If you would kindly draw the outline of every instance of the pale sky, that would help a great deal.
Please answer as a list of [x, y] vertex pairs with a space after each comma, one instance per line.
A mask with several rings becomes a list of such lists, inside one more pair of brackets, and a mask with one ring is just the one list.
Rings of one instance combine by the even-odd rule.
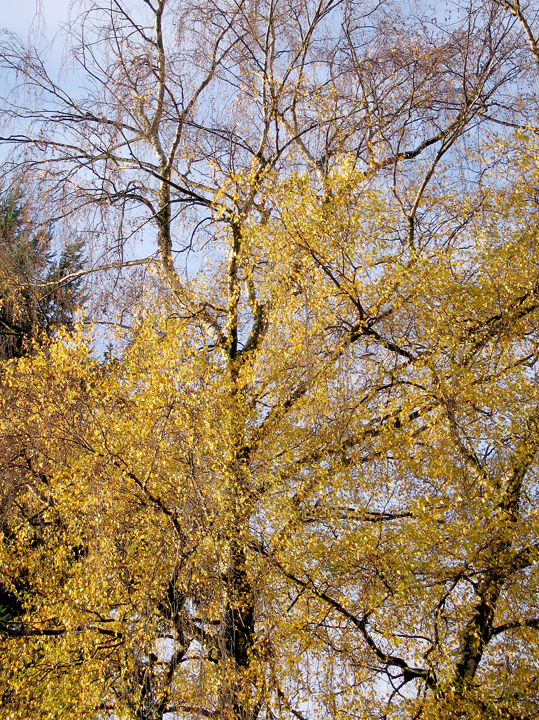
[[[51, 39], [60, 28], [62, 22], [67, 21], [70, 0], [0, 0], [0, 28], [6, 28], [19, 34], [23, 40], [27, 39], [33, 23], [42, 31], [45, 30], [47, 38]], [[43, 27], [43, 19], [45, 24]]]

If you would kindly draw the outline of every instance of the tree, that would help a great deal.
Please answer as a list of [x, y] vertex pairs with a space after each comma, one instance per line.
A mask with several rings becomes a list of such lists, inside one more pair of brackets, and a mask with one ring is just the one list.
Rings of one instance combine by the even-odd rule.
[[[57, 104], [11, 112], [40, 126], [39, 133], [9, 137], [31, 149], [14, 164], [48, 162], [40, 186], [72, 213], [99, 209], [102, 230], [119, 244], [138, 223], [154, 222], [163, 289], [151, 288], [120, 357], [102, 366], [91, 356], [91, 336], [61, 337], [36, 356], [8, 366], [3, 377], [2, 414], [5, 466], [26, 490], [10, 514], [9, 542], [2, 546], [4, 573], [14, 583], [23, 577], [35, 597], [12, 622], [2, 621], [4, 717], [258, 717], [537, 718], [537, 325], [538, 295], [535, 108], [532, 86], [534, 17], [519, 5], [479, 4], [451, 23], [396, 12], [393, 6], [248, 4], [197, 6], [159, 4], [131, 12], [115, 2], [105, 23], [90, 8], [83, 19], [79, 59], [97, 85], [81, 104], [53, 85], [38, 60], [10, 43], [2, 57]], [[198, 264], [175, 262], [177, 248], [191, 251]]]
[[82, 243], [79, 239], [65, 247], [58, 258], [54, 257], [51, 247], [52, 241], [51, 228], [32, 217], [20, 192], [8, 192], [2, 196], [0, 203], [0, 252], [2, 271], [0, 282], [2, 289], [0, 316], [1, 359], [5, 360], [21, 356], [30, 350], [32, 341], [38, 341], [41, 332], [50, 335], [60, 326], [72, 326], [75, 313], [84, 302], [80, 279], [64, 282], [63, 277], [82, 270]]
[[[80, 279], [64, 282], [63, 277], [82, 270], [82, 242], [78, 240], [66, 246], [56, 259], [51, 249], [52, 241], [51, 227], [37, 221], [29, 210], [29, 201], [25, 202], [20, 191], [5, 193], [0, 200], [0, 262], [2, 270], [0, 281], [1, 290], [0, 309], [0, 360], [4, 361], [19, 357], [32, 351], [32, 344], [41, 341], [43, 335], [50, 337], [59, 327], [72, 328], [75, 313], [84, 302]], [[21, 598], [28, 591], [22, 578], [15, 588], [16, 592], [10, 591], [4, 582], [0, 581], [0, 616], [4, 622], [19, 616], [23, 609]], [[2, 499], [13, 498], [16, 488], [9, 478], [4, 478]], [[4, 507], [1, 503], [0, 526], [4, 531], [7, 526]]]

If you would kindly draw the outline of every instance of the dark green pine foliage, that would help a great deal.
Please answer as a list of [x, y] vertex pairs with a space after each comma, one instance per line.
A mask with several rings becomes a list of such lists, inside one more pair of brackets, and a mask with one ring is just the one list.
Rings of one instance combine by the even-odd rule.
[[83, 242], [78, 239], [66, 246], [59, 255], [52, 253], [53, 240], [51, 224], [32, 217], [28, 205], [20, 192], [8, 192], [0, 197], [0, 361], [20, 357], [29, 352], [34, 342], [39, 342], [41, 338], [53, 335], [57, 327], [71, 327], [77, 309], [83, 305], [85, 299], [80, 278], [69, 281], [63, 279], [83, 268]]

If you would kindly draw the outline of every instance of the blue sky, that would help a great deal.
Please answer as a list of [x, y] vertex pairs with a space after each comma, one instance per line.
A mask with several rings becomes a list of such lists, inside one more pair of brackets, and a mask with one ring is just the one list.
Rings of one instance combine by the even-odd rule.
[[27, 39], [30, 32], [36, 29], [45, 33], [49, 41], [60, 28], [62, 23], [67, 22], [70, 0], [0, 0], [0, 27], [6, 28], [19, 34], [23, 40]]

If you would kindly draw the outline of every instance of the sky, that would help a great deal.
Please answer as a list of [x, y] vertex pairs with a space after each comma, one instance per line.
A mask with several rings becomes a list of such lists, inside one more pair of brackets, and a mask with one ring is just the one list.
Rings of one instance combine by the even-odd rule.
[[74, 0], [0, 0], [0, 28], [16, 33], [24, 43], [36, 46], [45, 62], [49, 74], [56, 78], [63, 65], [65, 40], [61, 33], [62, 27], [68, 22], [70, 6], [74, 5]]
[[70, 0], [0, 0], [0, 27], [5, 28], [20, 35], [23, 40], [27, 40], [30, 32], [36, 29], [44, 33], [50, 41], [67, 19], [69, 10]]

